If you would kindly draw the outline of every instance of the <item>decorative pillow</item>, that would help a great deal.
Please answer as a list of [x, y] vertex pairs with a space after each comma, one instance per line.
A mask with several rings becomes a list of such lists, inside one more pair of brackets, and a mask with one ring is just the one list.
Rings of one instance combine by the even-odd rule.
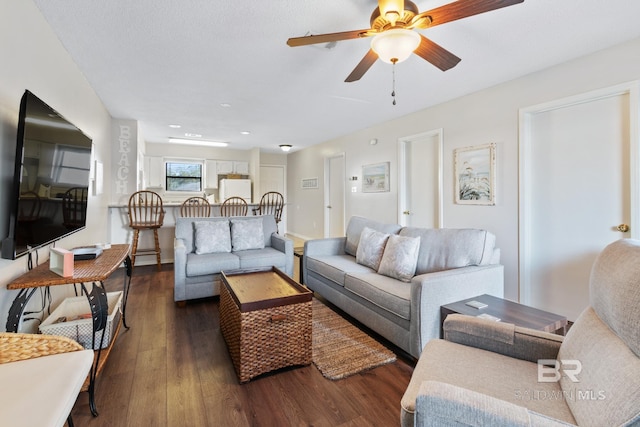
[[356, 262], [369, 267], [375, 270], [378, 270], [389, 235], [390, 234], [379, 232], [367, 227], [365, 227], [361, 233], [356, 255]]
[[231, 251], [231, 240], [230, 235], [229, 222], [223, 220], [221, 221], [198, 221], [194, 222], [195, 234], [195, 253], [199, 254], [229, 252]]
[[415, 273], [420, 245], [420, 237], [408, 237], [396, 235], [390, 235], [386, 245], [382, 259], [379, 266], [378, 273], [401, 280], [405, 282], [409, 282]]
[[255, 219], [231, 219], [231, 235], [233, 251], [247, 250], [252, 249], [260, 249], [264, 248], [264, 241], [263, 222], [262, 218], [257, 218]]

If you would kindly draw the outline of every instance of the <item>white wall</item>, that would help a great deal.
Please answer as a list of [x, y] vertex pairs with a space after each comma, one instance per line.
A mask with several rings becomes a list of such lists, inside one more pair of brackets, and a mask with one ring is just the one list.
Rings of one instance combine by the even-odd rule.
[[[497, 245], [502, 249], [502, 261], [505, 266], [505, 297], [518, 300], [518, 112], [521, 108], [629, 81], [640, 79], [640, 38], [632, 41], [453, 100], [443, 104], [290, 154], [288, 161], [288, 194], [294, 210], [289, 219], [289, 231], [300, 236], [318, 238], [323, 236], [323, 158], [339, 152], [346, 152], [346, 176], [361, 176], [361, 165], [387, 161], [391, 161], [391, 191], [387, 193], [353, 193], [346, 191], [346, 217], [360, 215], [386, 222], [398, 222], [397, 142], [399, 138], [440, 128], [444, 129], [444, 227], [484, 227], [497, 235]], [[497, 206], [454, 205], [453, 152], [454, 148], [497, 142]], [[300, 179], [319, 176], [320, 190], [301, 190]], [[377, 138], [379, 142], [374, 146], [368, 145], [371, 138]]]
[[[17, 123], [20, 99], [25, 89], [30, 90], [82, 130], [94, 140], [94, 158], [104, 164], [104, 182], [109, 183], [111, 176], [111, 158], [109, 148], [111, 136], [111, 118], [102, 103], [48, 25], [31, 0], [0, 1], [0, 55], [2, 65], [0, 69], [0, 152], [2, 156], [2, 184], [0, 188], [0, 205], [7, 206], [9, 194], [7, 190], [7, 165], [14, 163]], [[110, 195], [106, 185], [105, 192], [98, 196], [89, 195], [87, 225], [86, 229], [58, 242], [57, 247], [71, 247], [95, 243], [106, 240], [107, 205]], [[6, 284], [27, 270], [27, 258], [23, 257], [14, 261], [0, 260], [0, 330], [4, 330], [7, 312], [18, 291], [6, 291]], [[68, 293], [67, 286], [52, 289], [55, 303]], [[48, 261], [48, 247], [38, 251], [40, 263]], [[6, 216], [0, 225], [1, 237], [6, 237]], [[37, 292], [33, 302], [39, 298]]]

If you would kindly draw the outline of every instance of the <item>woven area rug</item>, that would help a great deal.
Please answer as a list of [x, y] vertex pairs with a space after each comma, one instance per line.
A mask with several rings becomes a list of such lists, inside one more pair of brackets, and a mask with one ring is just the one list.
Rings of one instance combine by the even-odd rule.
[[313, 335], [312, 356], [313, 362], [324, 377], [333, 380], [338, 380], [371, 368], [394, 362], [396, 358], [395, 354], [315, 298], [312, 303], [313, 317]]

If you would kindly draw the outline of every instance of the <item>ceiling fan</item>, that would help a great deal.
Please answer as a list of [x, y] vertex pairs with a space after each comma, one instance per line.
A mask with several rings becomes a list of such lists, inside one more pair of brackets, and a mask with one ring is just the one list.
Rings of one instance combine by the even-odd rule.
[[373, 12], [370, 19], [371, 28], [359, 30], [289, 38], [287, 44], [291, 47], [368, 37], [373, 37], [371, 48], [344, 82], [351, 82], [359, 80], [375, 62], [379, 58], [384, 61], [395, 64], [407, 58], [412, 52], [444, 71], [454, 67], [462, 59], [414, 30], [427, 28], [520, 3], [525, 0], [460, 0], [420, 13], [416, 5], [411, 0], [378, 0], [378, 6]]

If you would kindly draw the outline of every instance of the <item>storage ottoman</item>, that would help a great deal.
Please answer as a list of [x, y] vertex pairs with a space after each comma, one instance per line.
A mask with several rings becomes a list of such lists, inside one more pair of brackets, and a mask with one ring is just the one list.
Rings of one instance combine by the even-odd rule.
[[269, 270], [222, 272], [222, 285], [220, 291], [220, 326], [240, 382], [244, 383], [261, 374], [284, 367], [310, 364], [312, 360], [312, 318], [311, 291], [295, 282], [275, 267]]

